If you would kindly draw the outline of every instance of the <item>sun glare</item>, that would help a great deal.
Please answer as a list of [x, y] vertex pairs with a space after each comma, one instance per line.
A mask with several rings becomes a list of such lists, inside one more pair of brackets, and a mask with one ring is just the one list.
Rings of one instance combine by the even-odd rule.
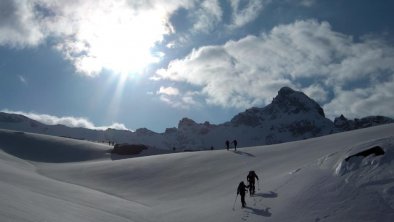
[[76, 38], [79, 42], [85, 45], [84, 55], [78, 58], [78, 69], [89, 72], [96, 73], [104, 69], [110, 70], [114, 73], [121, 74], [139, 73], [148, 65], [159, 61], [161, 57], [153, 55], [151, 51], [156, 43], [162, 40], [164, 34], [170, 32], [161, 16], [155, 11], [149, 11], [137, 12], [133, 11], [129, 8], [122, 7], [121, 5], [111, 4], [107, 10], [98, 10], [91, 12], [87, 20], [83, 24]]

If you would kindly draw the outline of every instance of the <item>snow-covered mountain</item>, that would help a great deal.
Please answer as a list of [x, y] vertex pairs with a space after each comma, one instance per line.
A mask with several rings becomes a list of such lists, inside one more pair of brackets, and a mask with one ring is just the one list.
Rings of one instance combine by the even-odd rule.
[[[151, 156], [144, 156], [124, 159], [108, 152], [110, 145], [38, 134], [0, 130], [0, 221], [27, 222], [52, 221], [57, 222], [83, 222], [87, 221], [102, 222], [186, 222], [214, 221], [219, 222], [258, 222], [262, 221], [285, 222], [323, 221], [392, 222], [394, 217], [394, 123], [379, 126], [345, 132], [294, 142], [263, 146], [243, 147], [236, 151], [217, 150], [209, 151], [175, 153]], [[259, 177], [255, 196], [246, 196], [246, 208], [241, 208], [240, 198], [236, 193], [238, 184], [246, 179], [246, 174], [253, 169]], [[184, 124], [194, 124], [186, 120]]]
[[36, 133], [96, 141], [113, 141], [120, 143], [142, 144], [161, 149], [179, 150], [220, 149], [224, 147], [224, 141], [236, 139], [240, 146], [252, 146], [268, 144], [274, 144], [311, 138], [339, 132], [393, 122], [390, 118], [384, 117], [368, 118], [353, 121], [345, 120], [341, 117], [336, 119], [335, 123], [325, 117], [324, 111], [321, 106], [302, 92], [296, 91], [284, 86], [270, 104], [262, 108], [254, 107], [236, 115], [228, 122], [216, 125], [208, 122], [198, 123], [188, 118], [183, 118], [176, 127], [167, 129], [162, 133], [157, 133], [145, 128], [138, 129], [134, 132], [123, 130], [108, 129], [104, 131], [81, 128], [72, 128], [61, 125], [46, 125], [20, 115], [4, 113], [0, 113], [0, 128]]
[[271, 104], [263, 108], [253, 108], [249, 109], [244, 112], [237, 115], [230, 121], [233, 126], [249, 126], [252, 128], [261, 128], [260, 135], [264, 135], [265, 139], [262, 144], [272, 144], [303, 139], [330, 134], [338, 131], [330, 120], [326, 118], [323, 110], [318, 103], [311, 99], [301, 92], [295, 91], [288, 87], [284, 87], [279, 91], [277, 96], [273, 100]]

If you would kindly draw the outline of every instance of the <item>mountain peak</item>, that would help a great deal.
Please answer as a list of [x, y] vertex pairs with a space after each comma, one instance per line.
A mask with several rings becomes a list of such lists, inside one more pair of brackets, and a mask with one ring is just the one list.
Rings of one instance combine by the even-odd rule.
[[[245, 125], [254, 127], [268, 124], [268, 122], [281, 122], [281, 125], [292, 124], [290, 120], [299, 121], [303, 120], [311, 122], [321, 119], [325, 124], [329, 125], [328, 121], [325, 117], [324, 111], [317, 102], [310, 98], [302, 92], [293, 90], [289, 87], [283, 87], [278, 91], [278, 95], [273, 99], [272, 103], [263, 108], [255, 108], [248, 109], [244, 112], [237, 115], [230, 121], [236, 125]], [[290, 122], [285, 124], [286, 121], [290, 121]], [[287, 117], [292, 116], [291, 119]]]
[[284, 96], [289, 95], [295, 92], [294, 90], [289, 87], [285, 86], [286, 87], [282, 87], [278, 92], [278, 95]]
[[195, 121], [189, 118], [184, 117], [186, 118], [181, 119], [178, 124], [178, 128], [180, 129], [181, 128], [185, 128], [198, 124]]
[[324, 111], [317, 102], [310, 98], [301, 91], [296, 91], [288, 87], [283, 87], [278, 91], [278, 95], [273, 99], [271, 106], [276, 109], [289, 114], [291, 113], [308, 112], [315, 111], [324, 118], [325, 116]]

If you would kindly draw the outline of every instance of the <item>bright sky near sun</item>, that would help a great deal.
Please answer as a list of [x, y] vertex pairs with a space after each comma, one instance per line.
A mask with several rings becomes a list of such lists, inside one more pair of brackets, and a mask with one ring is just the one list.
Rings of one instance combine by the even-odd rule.
[[377, 115], [394, 116], [394, 2], [390, 0], [373, 1], [343, 0], [181, 0], [79, 0], [67, 1], [45, 0], [1, 0], [0, 5], [0, 111], [20, 113], [49, 124], [62, 124], [102, 129], [108, 127], [133, 130], [144, 127], [159, 132], [176, 125], [181, 118], [188, 117], [198, 122], [222, 123], [229, 120], [236, 114], [253, 106], [262, 107], [270, 103], [281, 87], [288, 86], [304, 92], [320, 104], [331, 119], [342, 114], [349, 118]]

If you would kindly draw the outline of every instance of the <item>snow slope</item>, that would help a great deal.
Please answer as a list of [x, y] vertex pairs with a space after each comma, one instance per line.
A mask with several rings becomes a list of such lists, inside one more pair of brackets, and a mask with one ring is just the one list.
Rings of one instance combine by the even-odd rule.
[[[107, 151], [109, 146], [88, 142], [42, 135], [0, 130], [0, 221], [174, 221], [364, 221], [393, 221], [394, 213], [394, 124], [380, 126], [346, 132], [300, 141], [273, 145], [241, 148], [237, 152], [222, 150], [177, 153], [121, 159], [114, 158]], [[233, 207], [238, 183], [246, 179], [247, 171], [254, 169], [260, 178], [255, 197], [246, 197], [247, 207], [242, 209], [238, 198], [233, 212]], [[349, 158], [348, 162], [344, 159], [373, 146], [380, 146], [385, 151], [385, 155]]]

